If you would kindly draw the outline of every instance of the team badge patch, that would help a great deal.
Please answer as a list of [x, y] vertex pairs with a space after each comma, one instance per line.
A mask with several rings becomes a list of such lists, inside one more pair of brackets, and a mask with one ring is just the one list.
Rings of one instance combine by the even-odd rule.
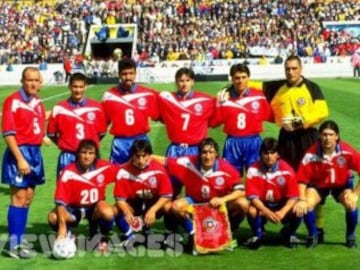
[[285, 178], [281, 176], [277, 178], [277, 183], [279, 186], [283, 186], [285, 183]]
[[150, 177], [149, 179], [149, 183], [151, 188], [156, 188], [157, 186], [157, 181], [156, 177]]
[[99, 174], [101, 175], [98, 175], [96, 179], [99, 184], [102, 184], [103, 183], [105, 178], [103, 174]]
[[224, 183], [225, 181], [223, 177], [218, 177], [215, 179], [215, 183], [217, 186], [221, 186], [225, 184]]
[[259, 109], [260, 105], [258, 101], [254, 101], [254, 103], [253, 101], [251, 105], [252, 109], [257, 110]]
[[305, 103], [305, 99], [302, 97], [301, 97], [297, 100], [297, 104], [300, 105], [304, 105]]
[[196, 113], [202, 113], [203, 109], [202, 105], [200, 104], [195, 104], [194, 108]]
[[337, 158], [337, 164], [340, 166], [344, 166], [344, 165], [346, 162], [345, 158], [341, 156]]
[[146, 99], [142, 97], [138, 99], [138, 104], [141, 106], [145, 106], [146, 104]]
[[89, 112], [87, 115], [87, 119], [90, 121], [94, 121], [95, 117], [95, 113], [93, 112]]

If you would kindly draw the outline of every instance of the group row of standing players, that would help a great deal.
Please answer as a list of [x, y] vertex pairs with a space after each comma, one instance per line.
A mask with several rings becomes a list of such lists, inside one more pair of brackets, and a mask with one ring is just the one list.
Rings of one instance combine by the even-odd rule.
[[[85, 97], [86, 79], [82, 73], [75, 73], [71, 76], [69, 84], [71, 96], [54, 107], [49, 118], [47, 134], [58, 146], [61, 151], [58, 161], [57, 172], [59, 179], [65, 175], [60, 173], [67, 165], [76, 161], [80, 157], [79, 143], [85, 139], [92, 139], [98, 147], [110, 124], [110, 134], [114, 136], [111, 148], [110, 161], [114, 164], [122, 164], [130, 160], [136, 153], [132, 152], [134, 143], [148, 141], [147, 134], [150, 130], [149, 119], [162, 121], [165, 125], [170, 143], [165, 156], [177, 158], [187, 156], [201, 156], [199, 152], [199, 144], [207, 135], [207, 128], [223, 124], [227, 136], [222, 156], [241, 173], [252, 164], [259, 160], [262, 141], [260, 136], [264, 121], [273, 121], [281, 127], [279, 138], [279, 148], [274, 149], [296, 170], [306, 150], [317, 139], [318, 135], [315, 126], [327, 117], [328, 111], [325, 100], [318, 86], [301, 75], [301, 60], [296, 56], [290, 56], [285, 63], [286, 80], [267, 82], [263, 84], [263, 91], [249, 87], [250, 71], [246, 65], [238, 64], [231, 67], [230, 72], [232, 85], [220, 92], [217, 99], [207, 94], [192, 90], [195, 77], [193, 71], [187, 68], [180, 68], [175, 75], [177, 91], [173, 93], [165, 92], [159, 93], [144, 86], [135, 83], [136, 65], [132, 60], [124, 59], [119, 62], [119, 84], [105, 92], [101, 103]], [[10, 251], [21, 246], [30, 204], [33, 196], [35, 186], [44, 182], [43, 166], [39, 147], [44, 134], [46, 113], [37, 95], [41, 85], [41, 77], [39, 71], [33, 68], [26, 68], [22, 75], [22, 88], [4, 101], [3, 112], [3, 134], [8, 147], [4, 155], [2, 182], [10, 184], [11, 202], [8, 213], [8, 222], [9, 234], [15, 240], [10, 242]], [[173, 197], [177, 196], [179, 192], [176, 179], [173, 179]], [[56, 223], [56, 216], [49, 215], [49, 223]], [[92, 194], [88, 193], [81, 199], [90, 199]], [[293, 117], [291, 122], [283, 120]], [[59, 199], [58, 203], [67, 203]], [[131, 221], [124, 216], [124, 221]], [[199, 169], [200, 174], [206, 173]]]

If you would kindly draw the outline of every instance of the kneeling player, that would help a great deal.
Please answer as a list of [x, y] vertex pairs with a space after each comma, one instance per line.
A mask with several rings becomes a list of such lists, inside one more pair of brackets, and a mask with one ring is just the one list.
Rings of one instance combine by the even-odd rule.
[[99, 150], [96, 142], [89, 140], [82, 140], [76, 152], [76, 161], [70, 164], [63, 169], [60, 174], [56, 185], [55, 200], [56, 208], [49, 213], [48, 218], [49, 224], [57, 230], [57, 238], [63, 238], [68, 237], [71, 227], [76, 227], [82, 218], [86, 218], [89, 222], [89, 236], [92, 238], [97, 232], [97, 228], [100, 227], [101, 236], [99, 246], [100, 250], [106, 249], [107, 236], [112, 228], [114, 213], [113, 207], [105, 201], [105, 195], [106, 187], [109, 183], [114, 181], [116, 171], [114, 165], [107, 161], [99, 159]]
[[[134, 232], [142, 230], [146, 234], [150, 233], [150, 228], [154, 223], [164, 212], [168, 212], [171, 206], [172, 189], [169, 177], [164, 167], [156, 161], [151, 159], [152, 149], [150, 142], [146, 140], [136, 140], [131, 147], [131, 157], [129, 161], [121, 165], [117, 173], [114, 191], [114, 195], [116, 202], [116, 208], [118, 212], [116, 218], [116, 223], [120, 230], [124, 233], [125, 239], [123, 245], [128, 248], [131, 248], [131, 244], [134, 244], [135, 236]], [[143, 222], [145, 226], [141, 226]]]
[[266, 220], [277, 224], [281, 223], [285, 225], [281, 230], [281, 236], [285, 244], [291, 248], [297, 244], [298, 240], [295, 236], [296, 231], [302, 220], [296, 217], [292, 211], [293, 207], [298, 199], [299, 193], [294, 171], [285, 161], [279, 159], [278, 148], [278, 144], [276, 140], [272, 138], [265, 138], [261, 146], [260, 155], [261, 159], [248, 169], [246, 180], [246, 196], [251, 202], [248, 213], [248, 218], [249, 224], [253, 232], [254, 236], [247, 241], [248, 244], [251, 249], [258, 249], [261, 245], [264, 234], [263, 230]]
[[227, 206], [232, 230], [236, 229], [242, 220], [247, 211], [248, 205], [238, 171], [222, 158], [219, 158], [219, 147], [216, 141], [211, 138], [204, 138], [199, 145], [199, 155], [186, 157], [174, 158], [168, 157], [165, 161], [169, 174], [175, 177], [184, 185], [186, 197], [175, 200], [172, 205], [172, 211], [177, 215], [183, 218], [183, 222], [185, 230], [190, 236], [189, 248], [193, 249], [192, 244], [194, 231], [193, 227], [193, 223], [188, 213], [189, 206], [196, 203], [208, 203], [213, 207], [220, 207], [222, 204]]
[[333, 120], [329, 120], [322, 123], [319, 128], [319, 140], [307, 150], [297, 172], [297, 178], [299, 183], [300, 195], [300, 200], [295, 206], [294, 211], [299, 217], [303, 217], [308, 231], [307, 247], [311, 248], [316, 246], [318, 242], [318, 233], [315, 223], [315, 215], [314, 208], [319, 204], [324, 204], [326, 198], [330, 193], [334, 197], [336, 201], [342, 204], [346, 210], [346, 243], [347, 247], [352, 248], [356, 247], [355, 234], [355, 230], [357, 225], [358, 215], [357, 201], [360, 193], [360, 184], [353, 190], [353, 184], [349, 175], [349, 170], [356, 170], [360, 175], [360, 155], [350, 146], [340, 140], [338, 125]]

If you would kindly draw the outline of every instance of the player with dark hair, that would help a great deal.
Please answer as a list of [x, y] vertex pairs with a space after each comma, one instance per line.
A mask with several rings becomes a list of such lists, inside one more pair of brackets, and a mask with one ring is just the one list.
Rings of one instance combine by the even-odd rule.
[[356, 247], [355, 231], [358, 220], [358, 210], [357, 203], [360, 192], [360, 184], [358, 184], [354, 190], [352, 178], [349, 179], [349, 170], [355, 170], [360, 176], [360, 154], [349, 145], [341, 140], [338, 125], [333, 120], [329, 120], [322, 123], [319, 128], [319, 139], [306, 152], [304, 156], [297, 172], [297, 177], [299, 184], [300, 198], [294, 208], [295, 213], [300, 217], [303, 217], [309, 234], [306, 246], [310, 248], [315, 247], [318, 242], [318, 232], [315, 223], [315, 215], [314, 208], [319, 204], [324, 204], [327, 196], [331, 193], [336, 201], [340, 203], [344, 206], [346, 213], [346, 246], [352, 248]]
[[131, 155], [130, 148], [135, 140], [145, 139], [149, 140], [147, 134], [150, 130], [150, 126], [149, 119], [158, 120], [159, 115], [158, 104], [158, 94], [153, 90], [141, 85], [135, 83], [136, 73], [136, 65], [134, 61], [130, 59], [123, 59], [118, 63], [119, 73], [119, 84], [104, 93], [102, 102], [107, 119], [108, 124], [111, 124], [110, 132], [114, 137], [112, 143], [110, 157], [111, 162], [118, 164], [124, 163], [129, 160]]
[[249, 167], [246, 178], [246, 195], [250, 203], [248, 214], [248, 220], [254, 236], [248, 240], [248, 244], [251, 249], [257, 249], [261, 246], [264, 234], [263, 228], [267, 221], [277, 224], [281, 223], [285, 226], [281, 229], [281, 236], [285, 245], [291, 248], [295, 247], [298, 242], [295, 233], [301, 222], [301, 218], [297, 218], [292, 211], [294, 206], [297, 201], [299, 194], [295, 173], [290, 165], [281, 159], [278, 152], [278, 143], [276, 139], [272, 138], [265, 138], [262, 143], [260, 153], [261, 159], [257, 162]]
[[45, 134], [45, 109], [41, 101], [38, 96], [42, 82], [41, 72], [36, 67], [27, 67], [23, 70], [21, 81], [22, 86], [19, 90], [6, 97], [3, 103], [2, 122], [2, 133], [7, 146], [3, 155], [2, 170], [2, 183], [10, 185], [10, 204], [7, 217], [9, 238], [9, 256], [16, 258], [28, 258], [34, 255], [23, 243], [23, 237], [26, 231], [26, 227], [30, 204], [33, 200], [35, 187], [45, 182], [43, 161], [40, 148]]
[[75, 161], [76, 157], [76, 151], [81, 140], [86, 139], [94, 140], [98, 144], [105, 134], [107, 128], [105, 114], [101, 104], [98, 101], [85, 97], [87, 83], [85, 73], [77, 72], [71, 75], [69, 81], [69, 88], [71, 93], [69, 98], [58, 103], [53, 109], [49, 121], [47, 129], [47, 135], [59, 148], [61, 152], [58, 158], [57, 171], [57, 176], [65, 166]]
[[[131, 241], [135, 239], [134, 232], [141, 229], [145, 234], [149, 232], [150, 228], [161, 215], [169, 211], [171, 207], [172, 189], [171, 183], [168, 174], [163, 166], [154, 160], [151, 159], [152, 149], [150, 142], [147, 140], [135, 140], [130, 150], [131, 157], [129, 161], [121, 165], [117, 173], [114, 191], [114, 196], [116, 201], [115, 205], [117, 210], [116, 223], [119, 228], [124, 234], [125, 237], [124, 246], [130, 245]], [[144, 224], [143, 228], [141, 225], [142, 221]]]
[[294, 55], [290, 55], [285, 61], [285, 70], [286, 80], [266, 82], [263, 83], [264, 92], [273, 110], [275, 123], [281, 128], [279, 136], [279, 152], [282, 158], [286, 161], [296, 170], [306, 150], [317, 138], [318, 134], [315, 126], [323, 121], [328, 115], [328, 107], [320, 87], [315, 83], [307, 79], [302, 76], [302, 66], [300, 58]]
[[162, 121], [165, 125], [168, 137], [171, 142], [166, 151], [166, 156], [178, 157], [198, 154], [198, 145], [203, 138], [207, 136], [207, 131], [209, 123], [209, 119], [213, 112], [215, 107], [215, 99], [207, 94], [194, 91], [192, 88], [194, 84], [195, 76], [194, 71], [185, 67], [177, 70], [175, 77], [177, 91], [172, 93], [164, 91], [160, 93], [159, 105]]
[[69, 237], [72, 227], [76, 227], [83, 218], [87, 219], [89, 223], [89, 237], [92, 238], [97, 234], [97, 227], [99, 227], [101, 235], [99, 249], [103, 251], [106, 247], [107, 238], [112, 226], [114, 219], [114, 214], [113, 207], [105, 201], [106, 186], [115, 181], [116, 167], [108, 161], [100, 159], [98, 143], [92, 140], [86, 139], [81, 140], [76, 151], [76, 161], [68, 165], [61, 171], [57, 181], [55, 195], [55, 200], [56, 208], [49, 213], [48, 218], [49, 223], [57, 232], [57, 238], [62, 238]]
[[235, 64], [230, 68], [230, 73], [232, 80], [232, 85], [228, 90], [229, 98], [218, 103], [214, 117], [211, 122], [211, 126], [215, 127], [224, 123], [224, 131], [227, 135], [223, 151], [223, 157], [241, 173], [253, 163], [259, 160], [259, 151], [262, 140], [260, 134], [263, 130], [263, 122], [272, 120], [272, 113], [269, 105], [263, 93], [257, 89], [249, 88], [248, 84], [250, 76], [250, 70], [245, 64]]
[[154, 158], [166, 164], [166, 167], [170, 175], [175, 177], [185, 186], [185, 197], [176, 199], [172, 205], [172, 211], [177, 215], [183, 219], [182, 223], [187, 233], [192, 236], [194, 232], [192, 220], [187, 211], [190, 205], [196, 203], [208, 203], [213, 207], [219, 207], [224, 204], [227, 206], [232, 230], [236, 229], [247, 212], [248, 202], [245, 197], [244, 186], [241, 184], [239, 172], [225, 160], [219, 157], [219, 147], [216, 141], [211, 138], [204, 138], [199, 145], [199, 155], [193, 156], [174, 158], [170, 157], [164, 158], [155, 155]]

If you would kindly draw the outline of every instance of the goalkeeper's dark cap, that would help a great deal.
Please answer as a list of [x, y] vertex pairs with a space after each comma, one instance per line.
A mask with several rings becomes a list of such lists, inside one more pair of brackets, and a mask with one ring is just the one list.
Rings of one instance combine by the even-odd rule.
[[265, 137], [267, 138], [264, 138], [260, 149], [260, 153], [273, 153], [278, 152], [278, 142], [275, 138], [269, 137]]

